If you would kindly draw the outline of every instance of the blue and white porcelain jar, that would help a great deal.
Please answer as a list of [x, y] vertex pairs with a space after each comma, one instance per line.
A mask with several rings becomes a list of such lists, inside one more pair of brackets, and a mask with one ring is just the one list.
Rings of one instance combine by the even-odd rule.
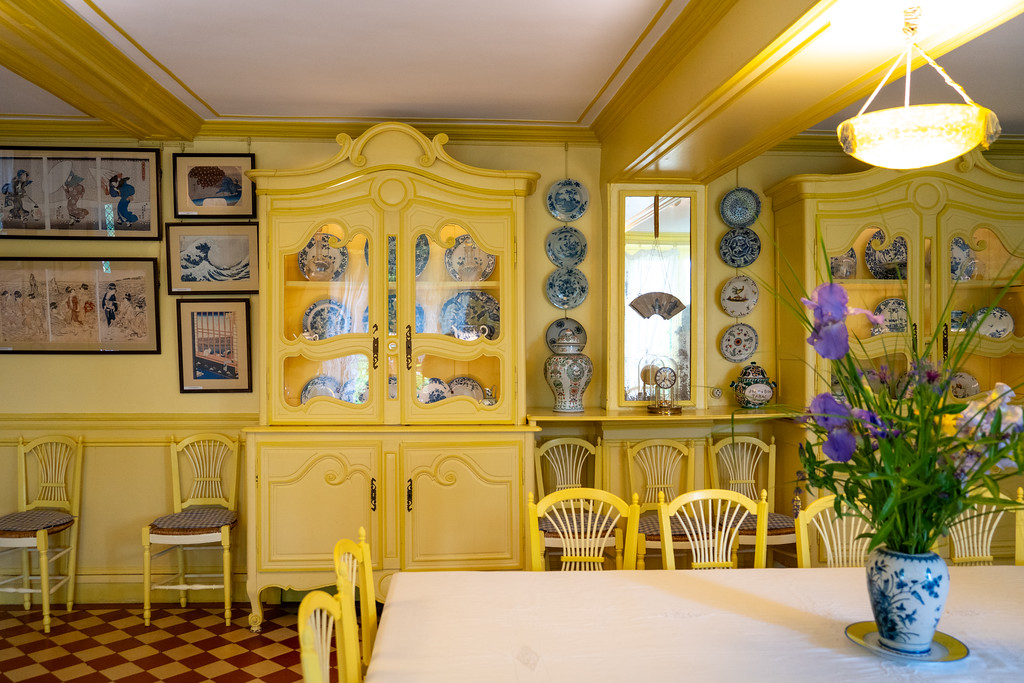
[[935, 553], [909, 554], [892, 551], [880, 545], [869, 553], [867, 565], [867, 586], [881, 645], [902, 655], [923, 656], [930, 652], [935, 631], [943, 611], [949, 589], [949, 573], [945, 561]]
[[593, 366], [589, 357], [582, 353], [583, 343], [579, 336], [570, 328], [566, 328], [561, 331], [553, 344], [554, 354], [547, 359], [544, 366], [545, 378], [554, 395], [555, 401], [553, 410], [557, 412], [583, 412], [583, 394], [593, 377]]

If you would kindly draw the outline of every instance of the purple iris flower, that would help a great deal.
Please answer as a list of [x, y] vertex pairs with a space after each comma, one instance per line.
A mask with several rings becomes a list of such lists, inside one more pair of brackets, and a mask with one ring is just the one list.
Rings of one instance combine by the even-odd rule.
[[856, 437], [850, 430], [851, 425], [850, 421], [852, 416], [849, 406], [839, 402], [829, 393], [822, 393], [813, 398], [810, 407], [811, 417], [819, 426], [827, 431], [826, 440], [823, 445], [823, 452], [832, 460], [836, 462], [845, 462], [850, 460], [856, 448]]
[[853, 314], [864, 313], [873, 324], [883, 323], [883, 317], [862, 309], [848, 307], [848, 294], [842, 286], [834, 283], [825, 283], [820, 285], [812, 292], [811, 299], [801, 298], [802, 302], [813, 311], [814, 321], [811, 334], [807, 340], [822, 358], [832, 360], [842, 358], [849, 350], [849, 340], [845, 320], [848, 315]]
[[901, 430], [893, 428], [883, 422], [877, 414], [871, 411], [864, 409], [853, 409], [853, 416], [859, 420], [866, 428], [871, 437], [876, 439], [895, 438], [901, 434]]

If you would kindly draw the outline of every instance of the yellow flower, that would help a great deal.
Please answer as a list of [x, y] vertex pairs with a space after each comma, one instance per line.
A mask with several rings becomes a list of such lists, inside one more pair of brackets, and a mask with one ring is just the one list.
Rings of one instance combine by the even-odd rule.
[[958, 433], [957, 419], [957, 415], [948, 414], [940, 416], [942, 434], [946, 436], [954, 436]]

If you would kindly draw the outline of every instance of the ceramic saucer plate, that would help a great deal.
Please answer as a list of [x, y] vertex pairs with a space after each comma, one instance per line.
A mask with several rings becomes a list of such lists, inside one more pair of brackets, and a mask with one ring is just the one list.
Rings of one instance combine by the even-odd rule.
[[726, 282], [720, 295], [720, 303], [725, 313], [735, 318], [746, 316], [753, 310], [758, 301], [759, 291], [755, 282], [749, 277], [741, 275], [732, 278]]
[[[389, 334], [396, 334], [397, 322], [397, 318], [396, 301], [397, 297], [396, 293], [389, 293], [388, 298], [388, 328]], [[425, 322], [425, 315], [424, 310], [421, 305], [417, 303], [415, 313], [415, 331], [423, 334]], [[369, 323], [369, 306], [364, 310], [363, 323], [363, 328], [366, 332], [370, 332]]]
[[342, 387], [339, 398], [344, 401], [355, 404], [361, 404], [366, 402], [368, 395], [368, 380], [364, 377], [362, 378], [353, 378], [346, 381]]
[[980, 385], [977, 379], [971, 374], [964, 372], [957, 372], [952, 377], [950, 383], [950, 392], [953, 397], [959, 399], [964, 399], [980, 393]]
[[974, 253], [969, 247], [964, 239], [960, 237], [954, 237], [951, 242], [950, 249], [950, 268], [952, 281], [964, 281], [971, 280], [975, 274], [976, 264]]
[[586, 299], [589, 291], [589, 284], [584, 274], [576, 268], [562, 267], [554, 271], [549, 277], [546, 284], [546, 290], [549, 301], [556, 307], [562, 309], [569, 309], [577, 307]]
[[760, 239], [754, 231], [745, 227], [731, 229], [723, 237], [719, 246], [720, 256], [727, 265], [734, 267], [745, 267], [750, 265], [758, 258], [761, 248]]
[[303, 332], [308, 335], [315, 335], [316, 339], [321, 340], [350, 332], [352, 328], [352, 322], [351, 317], [344, 305], [334, 299], [321, 299], [313, 304], [305, 311], [302, 322]]
[[907, 245], [905, 239], [901, 237], [896, 237], [889, 246], [884, 249], [876, 249], [875, 244], [881, 244], [887, 238], [882, 230], [877, 230], [869, 239], [865, 249], [865, 262], [873, 277], [877, 279], [905, 279], [907, 272]]
[[887, 333], [905, 333], [908, 328], [908, 309], [905, 300], [898, 298], [887, 298], [878, 304], [874, 310], [874, 314], [882, 316], [885, 321], [880, 325], [874, 325], [871, 332], [872, 336]]
[[456, 238], [454, 246], [446, 250], [444, 262], [447, 271], [453, 280], [466, 282], [486, 280], [491, 274], [496, 264], [496, 257], [484, 251], [477, 246], [471, 235], [463, 234]]
[[950, 331], [965, 331], [968, 329], [967, 325], [969, 318], [965, 310], [950, 310]]
[[587, 241], [583, 234], [574, 227], [566, 225], [555, 229], [550, 232], [546, 242], [546, 252], [549, 259], [554, 265], [561, 267], [574, 267], [583, 262], [587, 253]]
[[427, 404], [439, 402], [452, 396], [452, 391], [448, 384], [439, 378], [428, 378], [426, 382], [420, 389], [417, 395], [420, 402]]
[[758, 336], [756, 330], [748, 324], [742, 323], [737, 323], [726, 330], [720, 343], [720, 351], [727, 360], [736, 363], [745, 361], [751, 357], [758, 347]]
[[583, 216], [589, 206], [589, 194], [585, 187], [578, 181], [567, 178], [554, 183], [549, 190], [547, 197], [547, 207], [552, 216], [558, 220], [566, 222], [576, 220]]
[[301, 392], [300, 399], [301, 403], [305, 403], [313, 398], [324, 396], [335, 399], [339, 398], [342, 392], [342, 386], [338, 380], [330, 376], [318, 375], [309, 380], [304, 386]]
[[967, 646], [955, 638], [944, 633], [936, 631], [928, 654], [920, 655], [909, 655], [897, 652], [886, 647], [880, 643], [876, 624], [872, 621], [853, 623], [846, 628], [846, 635], [853, 642], [879, 655], [904, 662], [929, 662], [940, 663], [957, 661], [965, 658], [970, 654]]
[[348, 252], [347, 247], [341, 244], [339, 238], [329, 233], [317, 232], [299, 252], [297, 256], [299, 270], [307, 279], [317, 281], [336, 281], [341, 279], [347, 267], [348, 261]]
[[846, 253], [840, 256], [834, 256], [830, 258], [830, 271], [833, 279], [847, 279], [852, 278], [856, 275], [857, 261], [855, 249], [850, 248]]
[[754, 223], [760, 213], [761, 203], [757, 193], [747, 188], [738, 187], [726, 193], [720, 204], [720, 214], [724, 222], [732, 228], [745, 228]]
[[474, 290], [468, 290], [457, 293], [442, 305], [440, 315], [440, 334], [452, 335], [468, 327], [478, 328], [485, 325], [488, 330], [486, 337], [493, 340], [500, 334], [500, 306], [498, 301], [487, 293]]
[[555, 343], [561, 331], [567, 328], [571, 329], [579, 339], [581, 348], [586, 346], [587, 338], [587, 334], [585, 329], [577, 320], [566, 317], [557, 319], [549, 325], [545, 334], [545, 341], [550, 351], [555, 354]]
[[1014, 329], [1014, 321], [1010, 313], [1001, 307], [982, 307], [969, 317], [967, 329], [977, 329], [978, 334], [992, 338], [1002, 338], [1012, 334]]
[[477, 401], [482, 401], [484, 394], [481, 385], [475, 380], [467, 376], [453, 377], [453, 379], [448, 383], [452, 396], [467, 396]]

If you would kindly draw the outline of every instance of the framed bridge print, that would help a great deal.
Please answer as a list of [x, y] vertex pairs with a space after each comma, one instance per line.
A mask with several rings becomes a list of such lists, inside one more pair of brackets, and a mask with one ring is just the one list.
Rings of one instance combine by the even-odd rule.
[[38, 238], [43, 237], [113, 239], [160, 239], [160, 226], [158, 200], [159, 176], [159, 152], [154, 149], [72, 149], [0, 147], [0, 237]]
[[206, 223], [180, 224], [171, 223], [166, 226], [167, 270], [168, 288], [171, 293], [227, 293], [234, 294], [259, 292], [258, 229], [257, 224], [241, 224], [237, 223], [217, 224]]
[[177, 153], [172, 155], [173, 175], [174, 218], [256, 218], [255, 185], [245, 173], [254, 168], [254, 154], [223, 154]]
[[156, 290], [156, 259], [75, 259], [1, 258], [0, 263], [0, 352], [29, 353], [160, 353], [160, 342], [158, 301]]
[[179, 299], [177, 303], [179, 336], [178, 340], [180, 387], [181, 393], [218, 392], [252, 392], [249, 320], [249, 301], [245, 299]]

